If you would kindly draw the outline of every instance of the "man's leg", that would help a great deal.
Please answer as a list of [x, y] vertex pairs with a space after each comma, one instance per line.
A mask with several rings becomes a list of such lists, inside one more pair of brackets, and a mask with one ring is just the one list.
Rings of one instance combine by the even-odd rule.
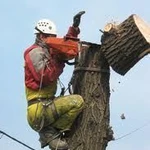
[[53, 124], [52, 122], [52, 126], [56, 127], [56, 128], [64, 130], [69, 129], [72, 125], [74, 121], [78, 115], [82, 110], [83, 108], [84, 102], [81, 96], [77, 95], [70, 95], [62, 97], [61, 97], [55, 100], [54, 102], [56, 109], [57, 112], [59, 117]]
[[52, 127], [46, 127], [44, 128], [39, 132], [40, 138], [39, 140], [41, 144], [41, 148], [43, 148], [48, 145], [49, 145], [50, 149], [55, 150], [57, 147], [57, 150], [68, 150], [68, 145], [65, 140], [62, 140], [61, 137], [61, 133], [56, 129]]
[[[64, 149], [64, 150], [68, 148], [68, 145], [64, 139], [61, 139], [61, 135], [60, 131], [63, 130], [70, 129], [74, 121], [83, 108], [83, 104], [84, 102], [81, 96], [77, 95], [68, 95], [70, 96], [65, 96], [56, 98], [53, 103], [47, 107], [45, 107], [45, 124], [47, 124], [47, 127], [43, 128], [46, 130], [43, 130], [39, 133], [40, 135], [41, 148], [47, 145], [49, 145], [50, 148], [53, 149], [57, 147], [58, 149], [59, 150]], [[55, 105], [55, 109], [54, 111], [54, 107]], [[57, 121], [56, 119], [57, 117]]]

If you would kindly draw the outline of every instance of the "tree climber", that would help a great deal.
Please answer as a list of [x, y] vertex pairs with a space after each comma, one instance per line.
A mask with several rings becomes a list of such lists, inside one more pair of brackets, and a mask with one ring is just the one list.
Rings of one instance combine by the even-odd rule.
[[[39, 140], [41, 144], [41, 149], [48, 145], [50, 149], [66, 150], [68, 149], [68, 145], [65, 139], [62, 135], [66, 130], [70, 129], [74, 121], [83, 108], [84, 103], [83, 98], [79, 95], [74, 95], [76, 94], [71, 95], [55, 97], [56, 92], [57, 88], [57, 81], [62, 72], [65, 66], [64, 57], [63, 57], [57, 53], [57, 49], [53, 48], [45, 42], [49, 38], [57, 38], [56, 26], [53, 22], [47, 19], [43, 19], [38, 21], [37, 25], [35, 27], [35, 34], [36, 36], [34, 44], [25, 50], [24, 54], [25, 66], [25, 85], [26, 97], [28, 104], [27, 112], [27, 116], [28, 122], [32, 129], [38, 132], [40, 137]], [[69, 28], [68, 32], [64, 38], [70, 38], [77, 39], [77, 37], [80, 32], [79, 26], [81, 17], [81, 15], [86, 12], [82, 11], [75, 15], [73, 19], [73, 25]]]

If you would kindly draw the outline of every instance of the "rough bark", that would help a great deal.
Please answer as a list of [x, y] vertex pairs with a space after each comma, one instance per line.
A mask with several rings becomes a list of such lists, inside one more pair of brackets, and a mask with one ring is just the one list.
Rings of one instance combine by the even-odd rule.
[[109, 64], [113, 69], [113, 70], [122, 75], [125, 75], [139, 60], [149, 53], [150, 44], [150, 26], [147, 25], [141, 18], [136, 15], [131, 15], [130, 17], [125, 20], [125, 21], [118, 25], [112, 24], [111, 23], [106, 26], [101, 41], [102, 39], [102, 50]]
[[77, 60], [78, 62], [79, 63], [75, 66], [74, 75], [73, 86], [74, 92], [75, 94], [79, 94], [84, 98], [85, 102], [85, 107], [83, 111], [79, 116], [74, 124], [69, 137], [68, 140], [70, 150], [105, 150], [108, 143], [111, 139], [112, 138], [112, 134], [110, 134], [109, 121], [110, 116], [109, 111], [109, 99], [110, 95], [109, 82], [110, 73], [109, 66], [103, 55], [99, 45], [93, 44], [88, 44], [89, 48], [88, 46], [81, 54], [81, 58]]

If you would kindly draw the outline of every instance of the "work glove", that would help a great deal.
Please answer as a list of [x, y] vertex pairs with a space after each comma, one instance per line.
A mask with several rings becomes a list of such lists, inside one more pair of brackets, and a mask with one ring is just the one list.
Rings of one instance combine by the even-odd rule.
[[73, 18], [73, 27], [78, 27], [80, 23], [81, 17], [85, 12], [86, 11], [80, 11], [80, 12], [76, 14]]

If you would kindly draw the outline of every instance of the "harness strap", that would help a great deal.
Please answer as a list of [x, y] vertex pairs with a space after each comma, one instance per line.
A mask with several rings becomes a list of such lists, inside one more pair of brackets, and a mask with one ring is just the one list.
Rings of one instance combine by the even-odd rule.
[[49, 102], [53, 100], [53, 98], [48, 99], [46, 98], [34, 98], [36, 99], [32, 99], [28, 101], [28, 107], [34, 104], [41, 102]]
[[[28, 102], [28, 107], [34, 104], [41, 102], [43, 102], [42, 105], [43, 103], [43, 108], [48, 107], [51, 109], [54, 119], [57, 120], [59, 118], [59, 114], [57, 112], [56, 107], [53, 101], [54, 97], [49, 99], [45, 98], [41, 98], [33, 99], [29, 101]], [[48, 103], [45, 103], [46, 102]]]
[[28, 107], [32, 105], [40, 102], [39, 99], [33, 99], [29, 101], [28, 102]]
[[51, 103], [49, 106], [50, 110], [51, 109], [54, 119], [57, 120], [59, 118], [59, 114], [57, 112], [56, 107], [54, 103]]
[[97, 68], [89, 67], [76, 67], [74, 70], [74, 72], [81, 71], [86, 71], [95, 72], [99, 72], [110, 73], [109, 70]]

